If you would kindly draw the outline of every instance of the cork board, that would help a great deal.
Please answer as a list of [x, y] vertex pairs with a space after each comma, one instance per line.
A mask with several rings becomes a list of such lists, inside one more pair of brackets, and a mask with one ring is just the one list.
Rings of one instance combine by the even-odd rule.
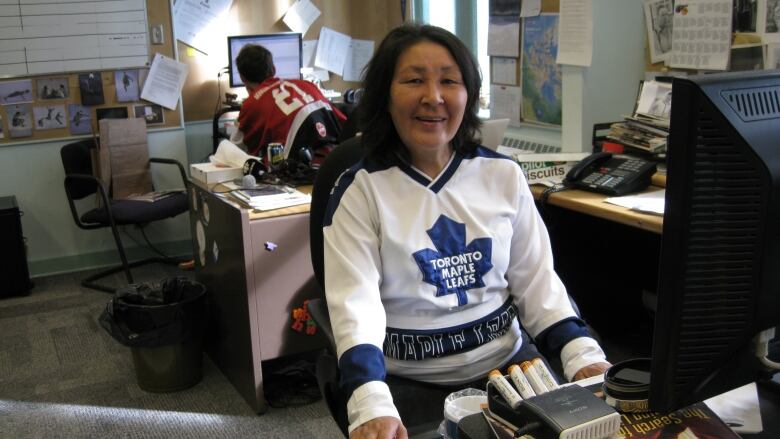
[[[32, 102], [0, 105], [2, 136], [0, 146], [8, 144], [23, 143], [32, 141], [67, 138], [92, 134], [88, 132], [79, 132], [89, 126], [97, 130], [97, 112], [112, 111], [107, 109], [124, 109], [130, 117], [134, 117], [135, 107], [151, 105], [149, 102], [138, 100], [119, 102], [116, 85], [115, 70], [98, 71], [99, 78], [93, 76], [93, 84], [102, 86], [104, 103], [99, 105], [83, 105], [80, 84], [79, 76], [91, 72], [67, 73], [60, 73], [9, 78], [4, 79], [2, 83], [21, 81], [30, 81], [32, 88]], [[148, 26], [161, 24], [163, 29], [163, 44], [150, 46], [150, 60], [157, 52], [174, 59], [174, 52], [170, 3], [166, 0], [146, 0]], [[181, 126], [180, 112], [159, 107], [152, 111], [146, 110], [148, 129]], [[43, 88], [50, 85], [67, 87], [67, 97], [41, 98]], [[143, 78], [142, 69], [117, 69], [137, 72], [138, 76], [134, 78], [131, 72], [127, 81], [130, 85], [137, 77]], [[20, 127], [19, 110], [27, 110], [28, 117], [23, 121], [30, 126]], [[74, 133], [72, 129], [74, 124], [82, 129]], [[20, 137], [12, 137], [12, 124], [14, 134], [19, 133]], [[80, 110], [83, 117], [75, 117]], [[25, 106], [20, 109], [16, 105]]]

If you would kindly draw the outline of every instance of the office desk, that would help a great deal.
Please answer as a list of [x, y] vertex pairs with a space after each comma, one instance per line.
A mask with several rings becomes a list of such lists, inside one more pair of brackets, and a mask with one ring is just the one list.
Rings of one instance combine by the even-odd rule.
[[[663, 220], [662, 216], [646, 214], [602, 201], [608, 196], [576, 189], [570, 189], [551, 194], [546, 202], [551, 205], [582, 213], [655, 233], [662, 234]], [[531, 189], [537, 201], [546, 187], [534, 184]], [[656, 186], [650, 186], [645, 192], [659, 191], [663, 189]]]
[[318, 335], [310, 336], [292, 330], [292, 309], [302, 306], [304, 300], [322, 296], [311, 269], [308, 233], [309, 205], [303, 205], [266, 212], [253, 212], [221, 197], [195, 182], [189, 195], [191, 225], [194, 247], [196, 279], [208, 288], [210, 300], [210, 324], [204, 344], [206, 352], [243, 397], [257, 413], [264, 413], [268, 407], [263, 391], [262, 361], [325, 347], [324, 339]]
[[[777, 416], [780, 411], [780, 392], [777, 387], [780, 387], [780, 384], [771, 381], [758, 384], [758, 392], [763, 428], [762, 432], [753, 434], [745, 433], [741, 433], [740, 436], [747, 439], [775, 439], [780, 437], [780, 420]], [[487, 423], [483, 415], [480, 413], [463, 417], [458, 424], [459, 439], [492, 439], [495, 437]]]

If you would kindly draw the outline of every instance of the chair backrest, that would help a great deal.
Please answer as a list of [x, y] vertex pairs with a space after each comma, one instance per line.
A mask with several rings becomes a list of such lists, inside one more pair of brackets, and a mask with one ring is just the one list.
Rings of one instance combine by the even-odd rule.
[[[95, 147], [94, 139], [85, 139], [80, 141], [67, 144], [62, 147], [60, 153], [63, 166], [66, 175], [80, 174], [85, 175], [93, 175], [92, 158], [92, 151]], [[93, 182], [77, 180], [67, 182], [70, 195], [73, 199], [82, 199], [97, 192], [97, 188]]]
[[319, 169], [313, 187], [310, 214], [310, 248], [312, 264], [315, 276], [322, 289], [324, 289], [323, 244], [322, 226], [331, 190], [338, 177], [347, 169], [356, 163], [364, 156], [362, 137], [356, 136], [342, 143], [329, 154]]

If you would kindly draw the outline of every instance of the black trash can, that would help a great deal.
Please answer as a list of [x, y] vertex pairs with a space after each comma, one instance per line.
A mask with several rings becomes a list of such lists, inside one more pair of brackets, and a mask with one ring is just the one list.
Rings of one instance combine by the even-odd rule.
[[114, 339], [131, 348], [134, 366], [139, 387], [150, 392], [172, 392], [192, 387], [202, 380], [202, 338], [206, 320], [206, 289], [204, 285], [183, 277], [173, 277], [154, 284], [135, 284], [119, 290], [107, 305], [100, 317], [100, 324]]

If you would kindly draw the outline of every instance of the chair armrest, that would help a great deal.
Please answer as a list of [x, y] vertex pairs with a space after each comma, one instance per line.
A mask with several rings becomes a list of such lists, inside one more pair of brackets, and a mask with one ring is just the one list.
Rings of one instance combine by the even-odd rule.
[[150, 163], [156, 163], [176, 165], [178, 168], [185, 189], [189, 187], [189, 180], [182, 164], [178, 161], [174, 159], [151, 157], [149, 160]]
[[103, 227], [106, 225], [98, 224], [86, 224], [81, 221], [75, 204], [75, 200], [70, 190], [71, 184], [78, 182], [90, 182], [94, 184], [101, 198], [101, 200], [106, 209], [111, 224], [114, 225], [113, 215], [107, 189], [105, 187], [102, 181], [93, 175], [85, 174], [69, 174], [65, 176], [64, 185], [70, 209], [74, 220], [77, 226], [84, 229], [91, 229]]

